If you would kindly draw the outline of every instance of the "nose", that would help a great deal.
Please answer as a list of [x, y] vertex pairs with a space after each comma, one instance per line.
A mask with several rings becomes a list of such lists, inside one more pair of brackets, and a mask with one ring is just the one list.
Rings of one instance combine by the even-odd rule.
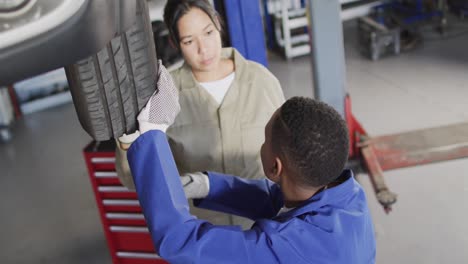
[[198, 44], [198, 50], [199, 54], [203, 55], [204, 54], [206, 53], [207, 49], [207, 45], [205, 40], [203, 39], [199, 39]]

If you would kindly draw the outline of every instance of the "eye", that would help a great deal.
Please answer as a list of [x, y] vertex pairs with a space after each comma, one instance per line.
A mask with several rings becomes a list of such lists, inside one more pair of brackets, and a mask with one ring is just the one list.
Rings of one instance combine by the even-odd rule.
[[210, 30], [205, 34], [210, 35], [214, 32], [214, 30]]
[[182, 42], [183, 45], [188, 45], [192, 44], [193, 41], [191, 40], [186, 41]]

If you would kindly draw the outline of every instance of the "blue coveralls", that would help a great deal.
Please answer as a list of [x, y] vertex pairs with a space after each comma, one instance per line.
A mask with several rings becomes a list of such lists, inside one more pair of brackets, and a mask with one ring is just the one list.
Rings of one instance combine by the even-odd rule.
[[339, 263], [354, 264], [375, 263], [375, 243], [373, 227], [364, 192], [359, 184], [355, 181], [351, 171], [345, 170], [342, 175], [346, 180], [338, 186], [323, 191], [313, 196], [301, 206], [288, 212], [276, 215], [283, 205], [281, 192], [277, 185], [267, 180], [244, 180], [236, 177], [209, 172], [210, 191], [207, 198], [195, 201], [198, 206], [248, 217], [256, 221], [251, 230], [243, 231], [237, 226], [216, 226], [190, 215], [189, 208], [165, 134], [157, 130], [144, 133], [132, 145], [128, 153], [128, 159], [134, 179], [139, 200], [156, 249], [160, 256], [172, 264], [184, 263], [239, 263], [243, 264], [254, 263]]

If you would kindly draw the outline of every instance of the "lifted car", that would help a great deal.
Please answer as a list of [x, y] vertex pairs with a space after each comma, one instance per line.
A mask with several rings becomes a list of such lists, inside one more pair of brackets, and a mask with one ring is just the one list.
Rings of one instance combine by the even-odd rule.
[[64, 66], [77, 115], [82, 126], [92, 138], [98, 141], [104, 141], [136, 130], [136, 117], [154, 91], [157, 79], [157, 59], [148, 7], [146, 0], [0, 0], [0, 85], [8, 85], [25, 78]]

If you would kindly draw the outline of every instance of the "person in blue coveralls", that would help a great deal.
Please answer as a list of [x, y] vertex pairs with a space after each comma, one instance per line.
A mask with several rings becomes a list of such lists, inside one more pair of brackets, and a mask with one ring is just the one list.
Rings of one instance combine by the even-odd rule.
[[[159, 255], [172, 264], [185, 263], [294, 263], [338, 263], [355, 264], [374, 263], [376, 250], [373, 226], [364, 191], [355, 179], [351, 170], [344, 169], [348, 156], [348, 132], [345, 122], [333, 108], [322, 102], [302, 97], [294, 97], [286, 101], [272, 116], [265, 128], [265, 141], [261, 148], [261, 156], [264, 172], [268, 179], [250, 180], [213, 172], [191, 173], [180, 177], [164, 132], [173, 122], [180, 109], [178, 101], [178, 93], [168, 72], [162, 67], [158, 84], [158, 88], [138, 117], [141, 136], [131, 143], [127, 154], [137, 193], [155, 248]], [[190, 215], [187, 198], [197, 198], [193, 201], [197, 206], [247, 217], [255, 221], [251, 229], [243, 231], [239, 226], [217, 226]]]

